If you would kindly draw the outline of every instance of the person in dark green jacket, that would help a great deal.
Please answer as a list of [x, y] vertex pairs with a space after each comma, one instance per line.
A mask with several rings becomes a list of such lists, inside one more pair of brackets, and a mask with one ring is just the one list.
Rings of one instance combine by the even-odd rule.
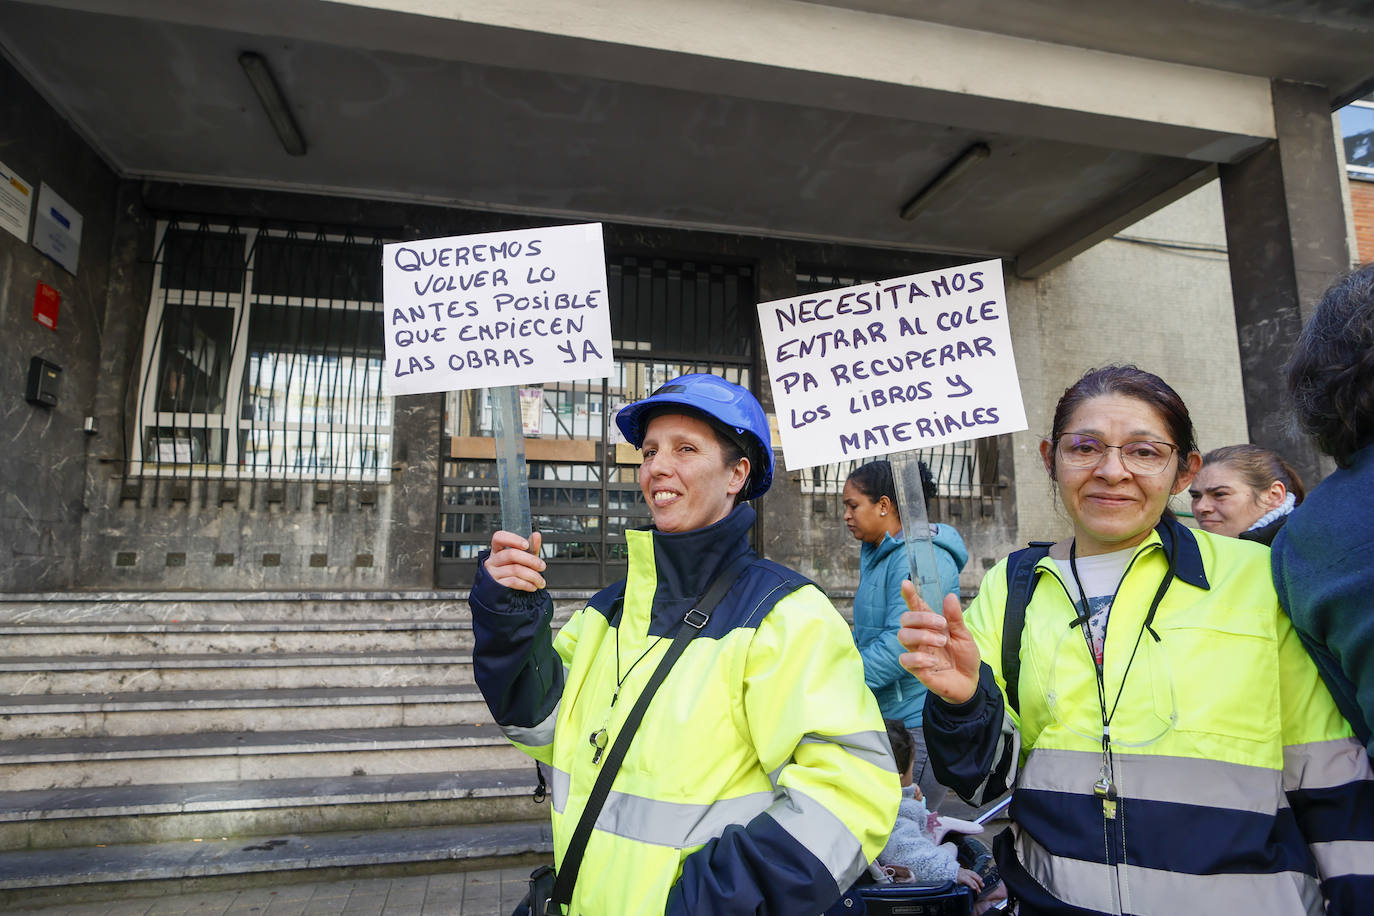
[[1289, 366], [1288, 385], [1299, 424], [1338, 465], [1338, 469], [1314, 488], [1273, 542], [1272, 571], [1279, 599], [1335, 699], [1374, 759], [1374, 563], [1374, 412], [1374, 267], [1371, 263], [1331, 285], [1304, 328]]
[[[936, 809], [947, 793], [930, 770], [922, 726], [926, 687], [902, 667], [898, 659], [904, 650], [897, 639], [900, 618], [907, 608], [900, 595], [901, 582], [909, 576], [909, 565], [891, 466], [887, 460], [876, 460], [857, 467], [849, 476], [843, 490], [844, 520], [852, 536], [861, 542], [860, 575], [853, 607], [854, 638], [863, 662], [866, 683], [873, 692], [885, 718], [903, 721], [914, 741], [914, 778], [932, 811]], [[943, 523], [930, 526], [942, 594], [959, 595], [959, 575], [968, 560], [967, 548], [957, 530]], [[919, 462], [926, 505], [938, 490], [928, 465]]]

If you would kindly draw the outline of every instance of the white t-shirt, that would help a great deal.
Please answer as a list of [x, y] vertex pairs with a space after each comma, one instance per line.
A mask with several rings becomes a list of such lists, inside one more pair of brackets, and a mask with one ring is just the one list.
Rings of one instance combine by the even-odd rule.
[[[1117, 588], [1136, 549], [1133, 547], [1110, 553], [1076, 558], [1078, 577], [1087, 596], [1088, 631], [1093, 652], [1098, 665], [1102, 664], [1107, 623]], [[1069, 560], [1056, 560], [1055, 560], [1069, 593], [1082, 613], [1083, 605]]]

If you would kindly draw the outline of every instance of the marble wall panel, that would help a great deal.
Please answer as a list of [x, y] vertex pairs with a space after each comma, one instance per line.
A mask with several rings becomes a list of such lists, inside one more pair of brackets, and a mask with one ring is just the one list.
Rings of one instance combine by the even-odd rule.
[[[76, 586], [89, 437], [83, 430], [85, 417], [93, 414], [96, 393], [101, 381], [99, 356], [106, 320], [104, 312], [109, 272], [109, 255], [118, 181], [102, 160], [6, 60], [0, 59], [0, 161], [32, 186], [34, 210], [42, 183], [50, 186], [84, 219], [75, 276], [12, 233], [0, 232], [0, 420], [4, 446], [0, 451], [0, 591], [29, 591]], [[30, 364], [35, 355], [61, 367], [58, 403], [52, 407], [35, 406], [23, 398]], [[39, 283], [52, 287], [61, 296], [55, 330], [34, 320], [34, 300]]]

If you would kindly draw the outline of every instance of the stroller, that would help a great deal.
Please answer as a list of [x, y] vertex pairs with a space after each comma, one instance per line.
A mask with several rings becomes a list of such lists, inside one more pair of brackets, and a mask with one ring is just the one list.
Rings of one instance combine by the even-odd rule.
[[[895, 883], [875, 865], [870, 867], [870, 880], [862, 879], [845, 895], [851, 902], [840, 901], [845, 910], [833, 909], [829, 912], [861, 912], [853, 896], [861, 898], [864, 912], [869, 916], [971, 916], [976, 896], [971, 888], [953, 881], [938, 885]], [[971, 836], [964, 836], [957, 842], [960, 865], [977, 872], [983, 878], [986, 892], [995, 888], [1000, 879], [988, 846]], [[998, 817], [1010, 803], [1010, 795], [975, 819], [980, 825]], [[993, 905], [987, 912], [1005, 911], [1007, 903], [1004, 899]]]

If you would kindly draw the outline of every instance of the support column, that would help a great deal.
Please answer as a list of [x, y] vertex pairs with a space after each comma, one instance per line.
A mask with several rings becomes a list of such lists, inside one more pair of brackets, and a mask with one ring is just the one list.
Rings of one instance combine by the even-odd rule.
[[1350, 267], [1342, 200], [1342, 189], [1331, 121], [1329, 95], [1325, 87], [1274, 80], [1272, 90], [1277, 140], [1241, 162], [1219, 167], [1248, 430], [1251, 442], [1280, 451], [1296, 468], [1309, 488], [1333, 467], [1294, 426], [1285, 383], [1285, 367], [1303, 323], [1327, 286]]

